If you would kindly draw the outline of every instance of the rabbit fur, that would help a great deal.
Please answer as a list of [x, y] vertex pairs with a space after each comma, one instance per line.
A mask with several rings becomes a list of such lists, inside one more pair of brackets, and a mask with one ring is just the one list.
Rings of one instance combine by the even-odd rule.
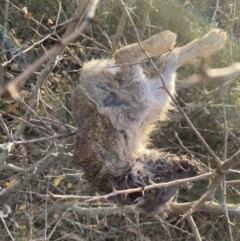
[[[78, 130], [76, 149], [77, 153], [75, 157], [80, 166], [83, 170], [87, 179], [95, 188], [103, 193], [108, 193], [115, 189], [119, 190], [138, 187], [143, 187], [150, 184], [170, 181], [195, 176], [198, 172], [198, 166], [195, 161], [184, 156], [180, 156], [170, 153], [147, 148], [148, 135], [154, 128], [157, 122], [165, 119], [168, 111], [171, 107], [171, 98], [163, 87], [163, 80], [171, 95], [175, 95], [175, 74], [177, 69], [184, 64], [189, 64], [213, 54], [221, 48], [226, 38], [225, 32], [215, 28], [203, 37], [195, 40], [182, 47], [175, 48], [176, 34], [169, 31], [165, 31], [151, 37], [141, 43], [142, 47], [137, 43], [119, 49], [114, 55], [112, 59], [98, 59], [87, 62], [83, 65], [79, 84], [74, 88], [72, 96], [72, 111]], [[116, 196], [110, 200], [122, 205], [133, 205], [148, 213], [158, 213], [166, 211], [170, 203], [180, 186], [179, 183], [165, 188], [156, 188], [148, 191]], [[163, 77], [162, 78], [155, 72], [149, 80], [146, 76], [139, 62], [147, 58], [142, 48], [152, 57], [161, 56], [156, 65]]]

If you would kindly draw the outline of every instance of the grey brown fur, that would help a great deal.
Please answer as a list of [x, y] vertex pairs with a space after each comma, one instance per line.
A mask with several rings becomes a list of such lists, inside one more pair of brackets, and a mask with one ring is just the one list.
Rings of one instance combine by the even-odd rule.
[[[156, 73], [150, 80], [146, 78], [140, 65], [131, 63], [139, 62], [147, 57], [136, 42], [117, 51], [112, 59], [108, 60], [103, 59], [87, 62], [83, 67], [79, 85], [74, 90], [72, 96], [72, 112], [78, 128], [77, 147], [77, 154], [76, 159], [86, 176], [93, 186], [104, 193], [112, 192], [113, 188], [119, 190], [137, 187], [143, 187], [152, 183], [158, 183], [190, 177], [197, 175], [198, 168], [195, 162], [185, 157], [146, 148], [146, 144], [149, 133], [153, 130], [156, 121], [164, 119], [168, 110], [171, 106], [171, 99], [162, 87], [161, 80]], [[176, 35], [169, 31], [162, 32], [142, 42], [143, 47], [151, 57], [162, 55], [158, 64], [159, 69], [163, 74], [165, 83], [171, 94], [175, 95], [175, 73], [178, 67], [184, 64], [192, 63], [198, 59], [209, 56], [221, 48], [227, 35], [220, 30], [214, 29], [202, 38], [197, 39], [183, 47], [172, 49], [175, 43]], [[148, 213], [158, 213], [163, 211], [177, 191], [180, 185], [176, 185], [166, 188], [158, 188], [148, 191], [115, 197], [111, 200], [125, 206], [133, 204]]]

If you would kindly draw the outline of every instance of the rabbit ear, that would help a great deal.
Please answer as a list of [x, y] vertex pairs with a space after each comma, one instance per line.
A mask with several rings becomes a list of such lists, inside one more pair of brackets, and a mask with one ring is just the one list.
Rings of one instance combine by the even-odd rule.
[[223, 45], [225, 41], [226, 37], [226, 32], [223, 31], [219, 29], [214, 29], [204, 36], [204, 37], [197, 39], [182, 47], [174, 49], [172, 54], [176, 55], [178, 63], [177, 62], [178, 67], [179, 67], [185, 64], [194, 63], [196, 60], [208, 57], [210, 56], [220, 49]]
[[[141, 43], [143, 49], [146, 50], [150, 57], [153, 57], [161, 55], [175, 46], [176, 34], [171, 32], [172, 31], [165, 31], [153, 36], [146, 40], [142, 42]], [[139, 45], [139, 43], [134, 43], [136, 44], [129, 45], [117, 51], [114, 56], [116, 63], [128, 63], [134, 61], [140, 61], [147, 58], [147, 57]]]

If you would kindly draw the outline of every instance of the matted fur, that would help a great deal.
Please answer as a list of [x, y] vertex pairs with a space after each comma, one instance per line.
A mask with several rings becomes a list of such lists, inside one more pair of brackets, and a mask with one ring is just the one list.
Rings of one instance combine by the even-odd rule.
[[[72, 96], [72, 112], [78, 128], [77, 147], [77, 153], [76, 160], [84, 171], [86, 177], [93, 186], [104, 193], [108, 193], [115, 189], [125, 189], [143, 186], [153, 183], [157, 183], [195, 176], [198, 170], [196, 163], [183, 156], [179, 157], [173, 154], [146, 149], [145, 142], [149, 134], [158, 120], [163, 120], [171, 104], [171, 99], [162, 87], [162, 82], [156, 73], [151, 80], [146, 78], [140, 65], [132, 64], [147, 58], [137, 43], [119, 49], [111, 60], [93, 60], [84, 64], [79, 85], [74, 90]], [[175, 43], [176, 35], [169, 31], [162, 32], [142, 42], [143, 47], [151, 57], [162, 55], [158, 64], [159, 69], [162, 73], [167, 87], [171, 94], [175, 95], [175, 72], [179, 66], [194, 62], [200, 58], [208, 57], [221, 48], [227, 35], [220, 30], [214, 29], [202, 38], [197, 39], [183, 47], [172, 49]], [[158, 213], [164, 211], [180, 186], [175, 185], [167, 188], [158, 188], [142, 193], [136, 193], [116, 197], [111, 200], [124, 205], [133, 204], [149, 213]]]

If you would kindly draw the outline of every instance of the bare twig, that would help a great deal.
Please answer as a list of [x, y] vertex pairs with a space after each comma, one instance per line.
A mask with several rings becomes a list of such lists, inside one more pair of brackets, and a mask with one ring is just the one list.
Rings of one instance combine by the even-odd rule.
[[132, 193], [145, 191], [157, 188], [164, 187], [168, 187], [177, 184], [181, 184], [189, 182], [192, 182], [212, 177], [215, 175], [215, 172], [212, 172], [204, 174], [194, 177], [188, 178], [172, 181], [165, 183], [155, 183], [151, 185], [148, 185], [144, 187], [135, 188], [122, 190], [113, 190], [113, 192], [105, 195], [99, 196], [95, 196], [88, 198], [84, 197], [86, 196], [65, 195], [57, 195], [50, 193], [50, 194], [53, 198], [62, 199], [71, 199], [84, 200], [87, 202], [93, 202], [101, 200], [106, 200], [111, 197], [113, 196]]
[[[223, 158], [221, 158], [225, 161], [227, 157], [228, 139], [228, 126], [226, 114], [226, 109], [224, 97], [224, 90], [222, 85], [221, 88], [221, 97], [223, 110], [224, 128], [224, 139], [223, 154]], [[231, 228], [232, 223], [231, 223], [229, 218], [227, 206], [226, 201], [227, 196], [226, 187], [226, 173], [223, 174], [223, 175], [222, 196], [223, 194], [223, 205], [228, 225], [228, 229], [230, 237], [230, 240], [233, 241], [232, 230], [232, 226]]]
[[215, 22], [217, 12], [219, 8], [219, 4], [220, 0], [217, 0], [216, 3], [215, 9], [212, 17], [211, 24], [211, 26], [212, 28]]
[[105, 46], [98, 42], [94, 39], [87, 36], [81, 33], [79, 35], [86, 39], [87, 39], [93, 42], [93, 43], [107, 51], [109, 51], [109, 49]]
[[[29, 114], [31, 113], [37, 116], [40, 121], [51, 134], [55, 134], [54, 130], [52, 129], [50, 125], [43, 120], [37, 113], [36, 111], [26, 104], [24, 100], [21, 97], [19, 100], [27, 109], [27, 113]], [[16, 135], [16, 134], [15, 132], [15, 137], [20, 137]], [[25, 121], [24, 124], [26, 123]]]
[[227, 220], [228, 228], [230, 239], [232, 241], [233, 241], [232, 230], [232, 225], [234, 226], [233, 222], [232, 224], [229, 218], [228, 210], [226, 200], [227, 196], [226, 189], [226, 174], [224, 174], [223, 177], [223, 188], [222, 186], [223, 194], [222, 192], [223, 196], [223, 206], [225, 214], [226, 220]]
[[9, 1], [7, 1], [5, 0], [5, 4], [4, 19], [4, 33], [7, 34], [8, 30], [8, 23], [9, 19], [8, 21], [9, 6]]
[[[1, 33], [2, 37], [0, 39], [0, 90], [4, 85], [4, 71], [3, 64], [5, 56], [4, 38], [4, 32]], [[0, 30], [1, 32], [1, 28]]]
[[[119, 45], [120, 39], [122, 35], [123, 30], [127, 21], [127, 15], [125, 10], [123, 10], [122, 14], [119, 21], [116, 31], [115, 37], [113, 41], [112, 46], [110, 53], [109, 58], [112, 58], [117, 49], [117, 48]], [[128, 0], [127, 4], [129, 8], [130, 8], [134, 1], [132, 0]]]
[[[18, 121], [25, 122], [27, 126], [29, 126], [35, 129], [35, 128], [43, 130], [49, 132], [48, 130], [45, 130], [47, 129], [39, 125], [35, 125], [31, 123], [28, 121], [24, 120], [24, 119], [10, 114], [3, 111], [0, 111], [0, 112], [2, 115], [10, 117]], [[47, 118], [42, 118], [48, 120], [50, 119]], [[59, 122], [58, 124], [60, 124], [65, 125]], [[72, 128], [74, 129], [73, 126]]]
[[227, 160], [224, 162], [223, 163], [220, 167], [220, 169], [222, 172], [226, 171], [231, 168], [238, 164], [239, 164], [240, 156], [240, 151], [237, 152]]
[[38, 138], [29, 140], [19, 141], [14, 141], [13, 143], [14, 145], [27, 144], [33, 143], [37, 142], [48, 141], [56, 139], [59, 139], [64, 137], [68, 137], [77, 134], [73, 132], [74, 133], [64, 134], [54, 134], [53, 136]]
[[193, 156], [191, 152], [192, 151], [189, 151], [187, 147], [185, 147], [178, 135], [176, 131], [174, 131], [174, 134], [178, 141], [180, 145], [186, 152], [187, 153], [193, 158]]
[[179, 230], [180, 232], [188, 234], [188, 236], [193, 236], [192, 233], [191, 233], [187, 231], [182, 228], [172, 224], [169, 222], [162, 219], [158, 216], [156, 217], [159, 221], [159, 223], [160, 221], [162, 225], [165, 230], [168, 231], [165, 227], [164, 225], [166, 225], [175, 229]]
[[[200, 207], [198, 211], [200, 212], [215, 213], [221, 214], [225, 214], [225, 211], [222, 205], [213, 201], [207, 201]], [[179, 214], [183, 214], [185, 213], [194, 206], [196, 202], [189, 202], [185, 203], [173, 203], [171, 206], [171, 211], [174, 213]], [[239, 205], [227, 204], [227, 206], [229, 213], [232, 217], [240, 217], [240, 207]]]
[[0, 217], [4, 225], [5, 229], [6, 229], [8, 234], [13, 241], [15, 241], [15, 240], [10, 231], [8, 228], [8, 227], [5, 221], [1, 215], [0, 216]]
[[150, 10], [152, 6], [152, 0], [147, 0], [149, 1], [145, 1], [145, 8], [144, 8], [145, 10], [143, 18], [143, 22], [141, 31], [140, 36], [141, 41], [143, 37], [147, 26], [147, 23]]
[[[55, 231], [57, 227], [64, 217], [65, 215], [68, 211], [67, 209], [61, 216], [62, 217], [58, 219], [60, 220], [58, 220], [53, 228], [48, 236], [46, 240], [50, 240], [51, 237]], [[46, 230], [48, 230], [47, 227]]]
[[0, 115], [0, 124], [2, 127], [2, 128], [10, 140], [12, 141], [12, 137], [8, 129], [8, 128], [5, 123], [3, 119], [1, 113]]
[[67, 25], [72, 22], [78, 21], [82, 18], [78, 17], [74, 16], [74, 17], [67, 20], [61, 23], [55, 25], [50, 28], [52, 30], [56, 30], [56, 28], [61, 27]]
[[191, 215], [187, 217], [187, 220], [192, 231], [193, 232], [195, 241], [202, 241], [202, 239], [199, 232], [195, 222], [194, 221], [193, 217]]
[[[82, 202], [71, 201], [69, 202], [64, 202], [59, 205], [58, 204], [58, 209], [60, 208], [62, 210], [71, 209], [82, 215], [92, 215], [90, 214], [99, 215], [107, 215], [117, 213], [126, 213], [124, 214], [136, 212], [142, 211], [141, 210], [133, 206], [133, 205], [120, 207], [113, 204], [107, 204], [105, 203], [97, 204], [101, 206], [99, 207], [95, 207], [91, 206], [91, 207], [86, 206], [86, 203]], [[199, 210], [201, 212], [213, 213], [224, 214], [224, 210], [223, 206], [215, 202], [211, 201], [208, 201], [203, 204]], [[196, 202], [178, 203], [174, 202], [171, 206], [170, 212], [177, 214], [183, 214], [187, 212]], [[238, 205], [228, 204], [227, 207], [228, 205], [229, 214], [234, 217], [240, 217], [240, 206]], [[46, 197], [47, 198], [50, 196]]]
[[58, 6], [58, 11], [56, 19], [56, 26], [58, 24], [60, 15], [62, 8], [62, 1], [60, 0], [58, 0], [59, 8]]
[[[23, 12], [21, 13], [25, 14], [25, 11], [22, 9], [18, 7], [8, 0], [4, 0], [10, 4], [20, 12]], [[35, 22], [37, 25], [41, 25], [41, 27], [42, 27], [46, 30], [48, 30], [47, 27], [42, 24], [35, 19], [33, 18], [31, 18], [31, 21]]]
[[[228, 132], [230, 136], [231, 136], [235, 139], [239, 141], [240, 141], [240, 137], [239, 137], [236, 135], [228, 128]], [[212, 116], [209, 117], [224, 130], [225, 126], [224, 128], [224, 125], [223, 125], [217, 120]]]
[[52, 36], [52, 33], [51, 33], [47, 35], [38, 41], [34, 43], [29, 47], [28, 48], [23, 50], [24, 51], [21, 51], [15, 55], [10, 59], [9, 60], [4, 62], [3, 65], [4, 66], [5, 66], [10, 63], [17, 57], [22, 55], [22, 53], [26, 53], [27, 52], [33, 48], [37, 45], [39, 45], [47, 39]]
[[[204, 204], [208, 198], [216, 188], [215, 187], [212, 191], [212, 187], [211, 189], [207, 190], [194, 204], [186, 213], [183, 214], [181, 218], [177, 223], [179, 223], [184, 219], [188, 217], [192, 214], [197, 210], [199, 211]], [[214, 184], [216, 183], [215, 181]]]

